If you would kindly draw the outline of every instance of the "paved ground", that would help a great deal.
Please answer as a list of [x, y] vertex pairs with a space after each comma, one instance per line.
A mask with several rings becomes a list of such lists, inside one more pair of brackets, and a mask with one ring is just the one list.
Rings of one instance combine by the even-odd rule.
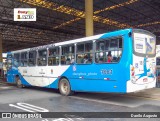
[[[115, 94], [107, 94], [87, 93], [77, 93], [74, 95], [69, 97], [61, 96], [58, 92], [57, 90], [49, 89], [35, 88], [31, 87], [20, 89], [16, 88], [14, 85], [10, 85], [2, 83], [0, 83], [0, 112], [35, 112], [41, 110], [39, 111], [58, 112], [160, 112], [160, 88], [152, 89], [145, 91], [137, 93], [129, 94], [125, 95]], [[20, 121], [24, 120], [29, 121], [80, 121], [98, 121], [96, 120], [103, 121], [117, 121], [140, 120], [146, 120], [150, 121], [151, 119], [147, 119], [131, 118], [130, 119], [124, 118], [123, 119], [117, 118], [110, 118], [112, 119], [106, 118], [84, 118], [82, 114], [76, 113], [78, 114], [71, 115], [73, 116], [67, 114], [64, 116], [68, 117], [64, 119], [62, 118], [28, 119], [12, 119], [14, 121]], [[91, 117], [95, 117], [95, 114], [90, 114], [84, 113], [84, 116], [89, 115], [91, 115]], [[0, 121], [10, 121], [11, 119], [0, 119]], [[160, 120], [160, 119], [152, 119], [156, 121]], [[118, 113], [114, 113], [114, 115], [119, 115]], [[53, 116], [52, 113], [51, 116]], [[70, 118], [73, 117], [75, 118]]]

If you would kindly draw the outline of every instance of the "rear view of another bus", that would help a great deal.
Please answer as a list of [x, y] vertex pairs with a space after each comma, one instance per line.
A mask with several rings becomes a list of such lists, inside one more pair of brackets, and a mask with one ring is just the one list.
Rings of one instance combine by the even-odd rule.
[[133, 43], [133, 52], [132, 61], [133, 61], [131, 65], [130, 66], [130, 79], [131, 80], [127, 81], [127, 92], [133, 92], [141, 90], [146, 89], [152, 88], [156, 86], [156, 36], [151, 33], [147, 31], [143, 30], [133, 29], [132, 35]]

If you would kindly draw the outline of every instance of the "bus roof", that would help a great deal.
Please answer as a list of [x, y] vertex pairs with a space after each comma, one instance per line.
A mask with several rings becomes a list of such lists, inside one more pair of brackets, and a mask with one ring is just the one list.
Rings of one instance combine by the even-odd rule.
[[42, 49], [45, 48], [49, 48], [59, 46], [65, 45], [78, 43], [79, 42], [83, 42], [91, 40], [94, 40], [103, 38], [105, 35], [105, 37], [109, 37], [111, 36], [124, 34], [124, 33], [132, 31], [132, 29], [125, 29], [121, 30], [110, 32], [105, 33], [92, 36], [88, 37], [80, 38], [72, 40], [61, 42], [50, 44], [45, 45], [41, 46], [37, 46], [37, 47], [30, 48], [19, 50], [8, 52], [9, 53], [13, 53], [24, 52], [32, 50]]

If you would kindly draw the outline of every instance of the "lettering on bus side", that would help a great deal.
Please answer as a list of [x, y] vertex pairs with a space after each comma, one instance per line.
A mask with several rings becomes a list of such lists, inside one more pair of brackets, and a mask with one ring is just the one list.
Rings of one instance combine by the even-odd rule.
[[101, 72], [102, 75], [112, 75], [113, 71], [112, 69], [102, 69]]

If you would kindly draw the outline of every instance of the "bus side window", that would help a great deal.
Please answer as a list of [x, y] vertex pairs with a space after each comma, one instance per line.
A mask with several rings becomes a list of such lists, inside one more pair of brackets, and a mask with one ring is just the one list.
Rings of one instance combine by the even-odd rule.
[[28, 53], [26, 52], [22, 52], [21, 55], [21, 65], [22, 67], [26, 67], [27, 65]]
[[92, 55], [93, 49], [93, 42], [92, 41], [90, 42], [85, 43], [81, 44], [78, 44], [77, 47], [77, 51], [76, 55], [77, 59], [76, 58], [77, 62], [75, 63], [80, 64], [91, 64], [92, 63], [93, 53]]
[[122, 50], [122, 38], [114, 38], [116, 39], [111, 39], [110, 48], [112, 56], [112, 62], [119, 62], [120, 58], [121, 58]]
[[74, 45], [70, 45], [62, 47], [61, 61], [61, 64], [64, 65], [69, 65], [74, 63]]
[[35, 51], [30, 51], [29, 53], [28, 62], [28, 66], [35, 66], [36, 64], [36, 58], [37, 52]]
[[45, 49], [43, 50], [38, 50], [38, 54], [37, 63], [38, 66], [46, 66], [47, 64], [47, 50]]
[[48, 61], [48, 65], [50, 66], [55, 65], [59, 65], [59, 47], [55, 47], [57, 48], [49, 48], [48, 53], [49, 53], [48, 56], [49, 54]]
[[107, 63], [118, 62], [120, 60], [122, 52], [122, 38], [120, 38], [116, 37], [118, 38], [109, 39], [97, 40], [96, 43], [96, 48], [95, 59], [96, 63]]
[[105, 41], [103, 40], [97, 40], [96, 43], [95, 57], [95, 62], [98, 63], [104, 63], [106, 59], [105, 56]]

